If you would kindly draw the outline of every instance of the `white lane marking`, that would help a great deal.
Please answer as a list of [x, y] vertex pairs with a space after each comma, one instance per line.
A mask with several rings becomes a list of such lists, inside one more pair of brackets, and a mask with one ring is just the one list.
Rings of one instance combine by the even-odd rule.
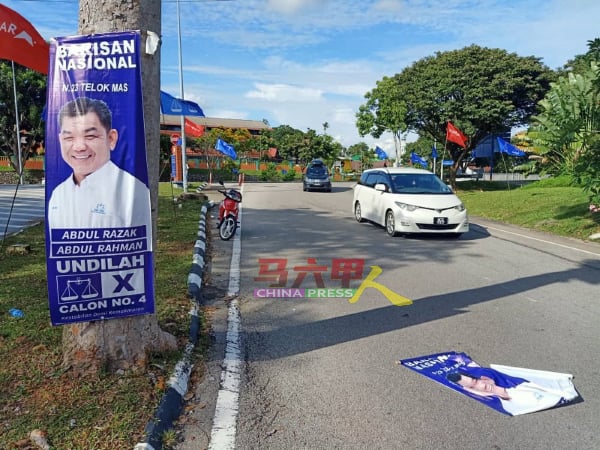
[[600, 255], [597, 253], [562, 244], [538, 238], [533, 237], [526, 235], [514, 232], [509, 231], [491, 226], [486, 225], [482, 228], [494, 229], [493, 230], [513, 235], [547, 244], [548, 244], [560, 247], [571, 250], [579, 251], [579, 252], [588, 254], [596, 256]]
[[[221, 377], [221, 386], [218, 393], [209, 446], [209, 450], [218, 450], [235, 449], [236, 430], [239, 407], [239, 389], [241, 378], [242, 364], [240, 342], [240, 332], [241, 326], [237, 295], [239, 294], [240, 284], [241, 231], [241, 226], [234, 237], [230, 271], [230, 275], [228, 291], [228, 296], [234, 296], [229, 305], [225, 355]], [[238, 219], [241, 223], [242, 210], [240, 205]]]

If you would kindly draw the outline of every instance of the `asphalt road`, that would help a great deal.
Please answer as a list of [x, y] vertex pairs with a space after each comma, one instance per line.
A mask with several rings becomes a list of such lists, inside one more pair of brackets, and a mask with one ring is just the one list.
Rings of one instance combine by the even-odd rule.
[[[240, 449], [378, 449], [594, 449], [598, 448], [597, 418], [600, 414], [597, 331], [599, 320], [600, 246], [544, 235], [473, 219], [472, 230], [459, 239], [387, 237], [382, 228], [354, 222], [351, 211], [351, 183], [335, 185], [333, 193], [304, 193], [300, 184], [246, 184], [244, 188], [240, 308], [244, 360], [235, 448]], [[583, 401], [569, 406], [517, 417], [505, 416], [397, 364], [400, 359], [448, 351], [464, 351], [484, 367], [492, 363], [571, 373]], [[290, 288], [303, 266], [313, 262], [325, 266], [323, 280], [326, 287], [339, 288], [342, 280], [330, 278], [335, 260], [355, 258], [383, 269], [377, 281], [414, 302], [411, 306], [395, 306], [376, 289], [367, 289], [356, 303], [330, 298], [256, 298], [253, 290], [267, 287], [268, 281], [260, 280], [260, 259], [284, 260], [288, 275], [286, 286]], [[316, 287], [317, 282], [310, 272], [300, 285], [304, 288]], [[215, 342], [224, 342], [222, 327], [215, 332]], [[217, 250], [231, 244], [218, 242]]]
[[[382, 228], [354, 222], [351, 211], [351, 184], [335, 184], [333, 193], [305, 193], [298, 184], [248, 184], [244, 186], [240, 308], [243, 356], [244, 360], [235, 445], [236, 449], [404, 449], [598, 449], [597, 418], [600, 414], [597, 331], [599, 321], [600, 246], [538, 233], [472, 218], [472, 231], [458, 239], [387, 237]], [[463, 351], [484, 366], [494, 363], [575, 374], [574, 381], [583, 401], [563, 407], [518, 417], [507, 417], [398, 365], [398, 360], [450, 350]], [[323, 281], [327, 288], [339, 288], [342, 280], [330, 278], [334, 260], [362, 259], [366, 267], [377, 264], [383, 271], [376, 281], [414, 301], [410, 306], [395, 306], [376, 289], [367, 289], [355, 304], [343, 298], [256, 298], [253, 290], [267, 287], [268, 281], [258, 280], [261, 257], [284, 261], [288, 276], [285, 287], [291, 287], [304, 265], [315, 263], [324, 266]], [[187, 416], [184, 425], [188, 439], [179, 448], [204, 448], [210, 427], [225, 342], [226, 288], [232, 242], [216, 241], [206, 296], [212, 295], [214, 345], [205, 379], [196, 392], [196, 410], [202, 417]], [[20, 186], [8, 229], [9, 234], [44, 217], [44, 186]], [[0, 231], [4, 233], [15, 186], [0, 186]], [[302, 288], [317, 287], [317, 281], [310, 272], [301, 283]], [[205, 439], [198, 439], [198, 424]]]
[[4, 237], [18, 232], [27, 227], [40, 222], [44, 218], [45, 210], [45, 186], [41, 185], [21, 185], [17, 187], [16, 185], [0, 185], [0, 240], [4, 239]]

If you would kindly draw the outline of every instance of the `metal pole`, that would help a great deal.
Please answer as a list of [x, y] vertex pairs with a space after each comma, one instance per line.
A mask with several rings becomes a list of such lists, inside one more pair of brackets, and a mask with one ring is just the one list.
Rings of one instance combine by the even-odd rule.
[[[401, 136], [400, 141], [400, 163], [401, 161], [401, 159], [405, 151], [406, 147], [406, 136]], [[401, 164], [398, 166], [400, 167]]]
[[14, 61], [11, 61], [12, 67], [13, 87], [15, 107], [16, 136], [17, 141], [18, 155], [18, 165], [19, 181], [22, 186], [24, 184], [23, 175], [23, 165], [22, 160], [21, 141], [19, 120], [19, 116], [17, 100], [16, 81], [15, 72]]
[[400, 167], [400, 160], [399, 145], [398, 141], [399, 139], [395, 131], [393, 134], [394, 139], [395, 153], [395, 157], [394, 167]]
[[[180, 116], [181, 130], [182, 168], [183, 191], [187, 193], [187, 171], [186, 150], [185, 127], [185, 109], [183, 104], [182, 106], [182, 115]], [[177, 0], [177, 12], [178, 34], [178, 48], [179, 66], [180, 88], [180, 99], [184, 101], [184, 86], [183, 79], [182, 56], [181, 24], [179, 0]]]

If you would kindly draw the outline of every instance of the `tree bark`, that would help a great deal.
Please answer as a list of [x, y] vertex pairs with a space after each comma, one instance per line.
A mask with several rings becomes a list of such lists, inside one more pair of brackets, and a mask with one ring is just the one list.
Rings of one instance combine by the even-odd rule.
[[[149, 352], [160, 352], [177, 349], [177, 343], [174, 336], [161, 330], [158, 324], [156, 315], [142, 315], [128, 318], [70, 324], [63, 328], [63, 366], [80, 375], [93, 375], [102, 370], [113, 372], [117, 370], [143, 370], [146, 365]], [[79, 34], [88, 34], [132, 30], [141, 30], [143, 49], [148, 30], [161, 36], [161, 0], [79, 0]], [[160, 48], [152, 55], [142, 52], [142, 83], [149, 183], [151, 199], [153, 238], [153, 248], [156, 248], [160, 141], [160, 53]]]

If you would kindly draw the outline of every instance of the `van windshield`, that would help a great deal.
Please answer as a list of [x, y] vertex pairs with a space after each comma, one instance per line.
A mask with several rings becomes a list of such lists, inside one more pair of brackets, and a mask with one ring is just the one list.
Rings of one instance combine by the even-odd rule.
[[394, 193], [419, 194], [451, 194], [452, 192], [449, 186], [444, 183], [434, 174], [391, 174], [392, 184], [392, 189]]
[[310, 177], [319, 177], [319, 178], [327, 176], [327, 170], [325, 166], [313, 166], [307, 169], [307, 176]]

